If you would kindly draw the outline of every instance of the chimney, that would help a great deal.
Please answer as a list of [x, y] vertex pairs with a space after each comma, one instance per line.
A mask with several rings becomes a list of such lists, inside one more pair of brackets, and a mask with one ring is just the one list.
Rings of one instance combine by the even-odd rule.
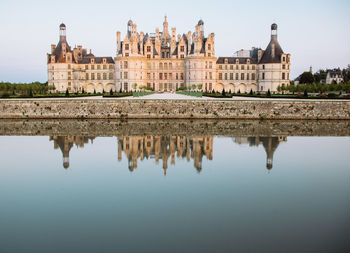
[[117, 35], [117, 55], [118, 55], [121, 48], [121, 34], [118, 30]]

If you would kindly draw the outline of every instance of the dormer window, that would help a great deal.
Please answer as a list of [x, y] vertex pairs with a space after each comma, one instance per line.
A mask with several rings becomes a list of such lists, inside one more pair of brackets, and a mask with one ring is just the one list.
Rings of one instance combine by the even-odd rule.
[[239, 59], [236, 59], [236, 64], [239, 64]]
[[129, 50], [129, 44], [125, 44], [125, 50]]
[[248, 59], [247, 62], [247, 64], [250, 64], [250, 59]]
[[228, 59], [225, 59], [225, 64], [228, 64]]
[[106, 58], [103, 58], [103, 64], [107, 63], [106, 62]]
[[91, 64], [94, 64], [95, 62], [93, 58], [91, 58]]
[[208, 50], [211, 50], [211, 44], [208, 44]]

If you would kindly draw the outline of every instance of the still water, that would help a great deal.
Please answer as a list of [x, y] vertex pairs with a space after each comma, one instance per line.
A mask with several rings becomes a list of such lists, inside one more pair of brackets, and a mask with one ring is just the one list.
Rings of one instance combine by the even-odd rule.
[[350, 216], [350, 152], [349, 122], [300, 123], [292, 122], [266, 123], [244, 122], [179, 122], [100, 122], [12, 121], [0, 123], [0, 252], [342, 252], [349, 252]]

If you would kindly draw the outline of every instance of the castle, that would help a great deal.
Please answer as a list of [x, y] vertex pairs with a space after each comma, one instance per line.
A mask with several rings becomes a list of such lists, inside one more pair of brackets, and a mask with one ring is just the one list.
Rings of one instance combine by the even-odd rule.
[[137, 32], [137, 26], [131, 19], [127, 24], [127, 34], [121, 41], [121, 33], [117, 31], [116, 57], [96, 57], [81, 46], [71, 49], [66, 40], [66, 28], [65, 24], [60, 24], [60, 39], [58, 45], [51, 45], [51, 54], [47, 54], [48, 74], [48, 83], [55, 86], [57, 92], [65, 92], [68, 88], [69, 92], [77, 92], [98, 93], [111, 91], [131, 91], [143, 89], [147, 87], [151, 88], [158, 92], [169, 91], [175, 91], [182, 87], [192, 87], [204, 91], [217, 91], [246, 92], [255, 91], [268, 92], [266, 91], [276, 92], [278, 87], [283, 85], [287, 86], [291, 83], [289, 79], [290, 69], [290, 54], [285, 54], [277, 41], [277, 24], [271, 24], [271, 41], [265, 50], [257, 48], [244, 52], [240, 52], [234, 57], [215, 57], [215, 34], [211, 33], [205, 38], [204, 23], [201, 19], [195, 27], [195, 31], [181, 35], [176, 33], [176, 28], [172, 28], [170, 33], [167, 17], [165, 17], [162, 32], [157, 28], [154, 33]]

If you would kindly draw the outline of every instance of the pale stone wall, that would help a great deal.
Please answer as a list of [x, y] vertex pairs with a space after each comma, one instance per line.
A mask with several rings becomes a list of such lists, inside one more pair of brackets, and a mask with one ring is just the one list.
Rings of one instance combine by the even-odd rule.
[[26, 119], [27, 118], [65, 118], [69, 119], [92, 118], [184, 118], [213, 119], [217, 118], [228, 119], [346, 119], [350, 119], [350, 102], [304, 101], [275, 101], [271, 100], [261, 101], [222, 101], [184, 100], [76, 100], [68, 100], [0, 100], [0, 118]]

